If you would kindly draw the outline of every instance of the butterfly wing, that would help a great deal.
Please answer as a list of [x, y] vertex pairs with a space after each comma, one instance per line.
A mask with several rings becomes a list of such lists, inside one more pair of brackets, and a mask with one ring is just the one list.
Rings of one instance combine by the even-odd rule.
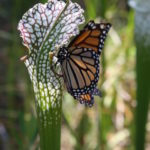
[[94, 51], [91, 50], [93, 49], [81, 48], [77, 49], [75, 48], [70, 54], [69, 59], [65, 59], [62, 63], [62, 66], [63, 74], [68, 91], [72, 91], [72, 93], [70, 94], [77, 95], [82, 93], [83, 94], [93, 90], [96, 86], [99, 78], [99, 55]]
[[67, 58], [62, 61], [62, 69], [65, 82], [68, 91], [73, 97], [86, 105], [91, 106], [93, 105], [94, 101], [93, 95], [100, 95], [100, 92], [96, 88], [99, 77], [99, 56], [103, 47], [105, 38], [108, 31], [111, 25], [109, 23], [107, 24], [103, 23], [99, 24], [96, 24], [92, 21], [90, 21], [84, 28], [76, 38], [69, 44], [68, 48], [68, 52], [66, 57]]
[[77, 37], [74, 38], [74, 39], [69, 45], [70, 48], [74, 47], [78, 47], [89, 48], [91, 49], [100, 55], [102, 49], [104, 45], [104, 42], [106, 38], [108, 32], [111, 26], [111, 24], [109, 23], [103, 23], [97, 24], [93, 22], [95, 21], [90, 21], [84, 28]]

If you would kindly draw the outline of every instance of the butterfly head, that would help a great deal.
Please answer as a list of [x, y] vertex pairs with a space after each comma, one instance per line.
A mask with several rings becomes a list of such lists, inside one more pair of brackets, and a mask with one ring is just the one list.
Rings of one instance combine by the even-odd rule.
[[64, 58], [65, 60], [68, 54], [68, 49], [65, 47], [61, 47], [63, 48], [60, 48], [57, 56], [58, 58], [58, 62], [62, 63], [64, 60]]

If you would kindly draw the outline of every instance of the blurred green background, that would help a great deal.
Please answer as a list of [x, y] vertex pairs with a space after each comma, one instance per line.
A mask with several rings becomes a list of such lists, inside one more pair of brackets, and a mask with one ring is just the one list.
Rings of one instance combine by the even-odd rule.
[[[101, 99], [95, 96], [95, 105], [91, 108], [86, 108], [78, 103], [66, 92], [64, 92], [62, 124], [61, 149], [64, 150], [131, 150], [135, 149], [137, 135], [140, 137], [136, 130], [146, 126], [146, 139], [144, 144], [146, 150], [150, 150], [150, 113], [145, 126], [145, 123], [135, 118], [135, 112], [137, 104], [136, 99], [136, 90], [137, 86], [136, 79], [136, 46], [134, 42], [134, 12], [128, 5], [128, 0], [71, 0], [74, 2], [78, 2], [85, 11], [86, 22], [93, 18], [96, 22], [103, 20], [112, 23], [112, 27], [105, 44], [101, 58], [101, 65], [100, 78], [98, 88], [102, 90], [103, 94], [103, 98]], [[25, 47], [22, 44], [21, 38], [19, 36], [19, 31], [17, 31], [17, 25], [23, 14], [36, 3], [47, 1], [45, 0], [0, 0], [0, 150], [19, 150], [38, 149], [39, 145], [39, 139], [36, 119], [36, 115], [33, 90], [25, 65], [19, 59], [27, 52]], [[144, 105], [144, 100], [141, 100], [140, 105]], [[141, 123], [139, 127], [137, 122]]]

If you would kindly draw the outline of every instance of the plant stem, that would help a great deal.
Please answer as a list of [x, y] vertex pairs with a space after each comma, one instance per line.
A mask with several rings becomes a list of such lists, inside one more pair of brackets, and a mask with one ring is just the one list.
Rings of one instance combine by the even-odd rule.
[[135, 38], [137, 50], [136, 59], [136, 65], [137, 85], [137, 99], [136, 118], [136, 150], [144, 150], [145, 148], [145, 143], [146, 125], [148, 112], [150, 97], [150, 31], [150, 25], [149, 27], [150, 21], [150, 17], [149, 13], [150, 11], [146, 9], [148, 5], [144, 5], [144, 3], [140, 2], [142, 3], [137, 3], [135, 9], [136, 9], [135, 20]]

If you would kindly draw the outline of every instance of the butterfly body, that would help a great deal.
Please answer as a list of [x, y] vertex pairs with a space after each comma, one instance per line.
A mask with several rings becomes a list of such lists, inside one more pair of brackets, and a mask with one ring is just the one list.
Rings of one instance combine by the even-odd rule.
[[58, 57], [58, 61], [61, 65], [61, 69], [63, 74], [64, 81], [68, 91], [74, 98], [80, 101], [80, 103], [84, 104], [91, 107], [94, 103], [94, 99], [93, 95], [101, 95], [100, 91], [96, 88], [99, 78], [99, 57], [104, 44], [104, 41], [106, 37], [106, 35], [111, 25], [109, 23], [107, 24], [103, 23], [99, 24], [95, 24], [94, 21], [90, 21], [84, 28], [76, 38], [70, 43], [68, 47], [64, 47], [60, 48], [60, 49], [57, 56]]

